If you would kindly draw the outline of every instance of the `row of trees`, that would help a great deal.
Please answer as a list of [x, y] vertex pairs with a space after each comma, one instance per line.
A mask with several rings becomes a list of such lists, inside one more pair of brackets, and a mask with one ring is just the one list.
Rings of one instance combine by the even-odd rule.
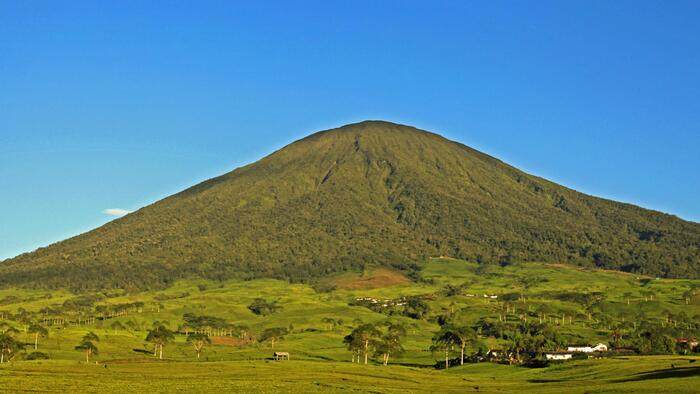
[[[225, 319], [209, 316], [201, 316], [187, 313], [182, 316], [184, 322], [180, 327], [179, 332], [184, 333], [186, 340], [194, 349], [199, 360], [204, 348], [212, 342], [210, 338], [212, 333], [220, 335], [238, 333], [242, 339], [250, 340], [250, 329], [246, 326], [229, 324]], [[145, 340], [153, 345], [153, 356], [163, 360], [165, 346], [173, 341], [177, 332], [166, 327], [167, 322], [154, 321], [151, 329], [147, 330]], [[0, 363], [8, 360], [25, 347], [24, 343], [14, 338], [20, 331], [5, 322], [0, 322]], [[100, 339], [94, 332], [88, 332], [74, 348], [85, 353], [86, 362], [99, 351], [97, 345]], [[273, 327], [263, 330], [258, 338], [258, 342], [269, 342], [272, 348], [291, 331], [291, 327]], [[49, 330], [42, 325], [28, 321], [24, 328], [24, 332], [33, 336], [33, 344], [34, 350], [38, 350], [40, 338], [48, 338]], [[128, 328], [118, 320], [112, 323], [110, 327], [114, 332]], [[264, 308], [267, 312], [278, 309], [275, 302], [265, 302]], [[342, 324], [342, 320], [326, 319], [325, 322], [332, 324]], [[129, 327], [135, 330], [143, 328], [130, 321], [132, 323]], [[128, 304], [132, 307], [141, 307], [142, 305]], [[116, 311], [123, 309], [117, 308], [111, 310]]]
[[[532, 323], [524, 323], [517, 325], [506, 325], [502, 323], [491, 323], [483, 321], [473, 327], [466, 325], [457, 324], [451, 321], [445, 321], [438, 332], [433, 335], [430, 351], [444, 356], [444, 365], [447, 369], [456, 353], [460, 364], [464, 364], [468, 349], [475, 350], [479, 353], [485, 353], [485, 346], [479, 337], [480, 333], [485, 336], [493, 336], [506, 341], [508, 347], [507, 352], [514, 355], [519, 363], [523, 357], [534, 358], [540, 356], [544, 352], [563, 346], [563, 342], [556, 332], [544, 324]], [[390, 357], [400, 355], [405, 351], [402, 344], [403, 337], [407, 334], [405, 326], [397, 322], [385, 321], [377, 324], [363, 323], [356, 327], [344, 339], [344, 343], [352, 353], [352, 362], [368, 364], [370, 356], [380, 357], [384, 365], [388, 364]]]

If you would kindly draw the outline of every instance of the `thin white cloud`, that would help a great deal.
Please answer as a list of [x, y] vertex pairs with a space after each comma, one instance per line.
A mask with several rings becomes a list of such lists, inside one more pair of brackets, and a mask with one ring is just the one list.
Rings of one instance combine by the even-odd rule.
[[111, 208], [103, 211], [103, 213], [107, 215], [120, 217], [128, 214], [132, 212], [131, 211], [123, 209], [117, 208]]

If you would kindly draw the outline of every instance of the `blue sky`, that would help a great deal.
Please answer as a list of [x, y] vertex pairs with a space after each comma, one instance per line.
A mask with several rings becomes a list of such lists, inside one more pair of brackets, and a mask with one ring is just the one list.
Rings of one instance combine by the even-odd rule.
[[0, 2], [0, 258], [9, 257], [93, 228], [115, 218], [103, 212], [107, 209], [134, 210], [198, 182], [257, 159], [310, 132], [366, 119], [384, 119], [429, 129], [496, 156], [520, 168], [590, 194], [626, 201], [700, 222], [700, 23], [700, 3], [696, 1], [415, 2], [407, 1], [167, 2], [93, 1], [47, 2]]

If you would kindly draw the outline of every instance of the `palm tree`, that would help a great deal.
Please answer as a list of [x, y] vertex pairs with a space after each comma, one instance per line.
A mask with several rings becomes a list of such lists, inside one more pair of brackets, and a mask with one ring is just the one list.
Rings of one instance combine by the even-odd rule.
[[208, 335], [201, 333], [193, 333], [187, 337], [187, 342], [191, 343], [195, 350], [197, 354], [197, 359], [200, 360], [200, 355], [203, 349], [207, 344], [211, 344], [211, 340]]
[[75, 350], [81, 351], [85, 353], [86, 357], [86, 363], [89, 363], [89, 359], [91, 355], [95, 355], [98, 354], [98, 349], [94, 342], [99, 342], [99, 338], [94, 332], [89, 332], [84, 335], [80, 344], [75, 347]]
[[38, 324], [33, 324], [28, 328], [28, 332], [34, 334], [34, 350], [38, 350], [38, 341], [39, 337], [43, 338], [47, 338], [49, 333], [47, 329], [44, 327]]
[[89, 332], [83, 336], [82, 340], [84, 341], [88, 341], [99, 342], [100, 340], [100, 339], [95, 333], [90, 331], [91, 332]]
[[95, 355], [98, 354], [98, 349], [95, 344], [91, 341], [84, 341], [75, 347], [75, 350], [82, 351], [85, 353], [86, 359], [86, 363], [89, 363], [89, 359], [91, 355]]
[[154, 357], [159, 351], [159, 359], [163, 359], [163, 349], [164, 345], [173, 340], [174, 336], [173, 332], [168, 329], [164, 325], [160, 325], [155, 328], [151, 330], [149, 330], [146, 339], [146, 341], [154, 343]]

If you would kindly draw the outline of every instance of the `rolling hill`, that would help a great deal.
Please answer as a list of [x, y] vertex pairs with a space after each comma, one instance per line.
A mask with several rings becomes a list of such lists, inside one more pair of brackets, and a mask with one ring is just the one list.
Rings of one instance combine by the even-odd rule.
[[366, 121], [312, 134], [252, 164], [194, 186], [87, 233], [0, 263], [0, 285], [23, 285], [80, 290], [114, 287], [131, 289], [164, 288], [180, 278], [245, 279], [268, 277], [302, 281], [372, 265], [390, 266], [412, 273], [429, 256], [447, 256], [489, 264], [533, 261], [577, 264], [666, 277], [700, 277], [700, 224], [684, 221], [674, 216], [583, 194], [529, 174], [469, 147], [417, 128], [379, 121]]

